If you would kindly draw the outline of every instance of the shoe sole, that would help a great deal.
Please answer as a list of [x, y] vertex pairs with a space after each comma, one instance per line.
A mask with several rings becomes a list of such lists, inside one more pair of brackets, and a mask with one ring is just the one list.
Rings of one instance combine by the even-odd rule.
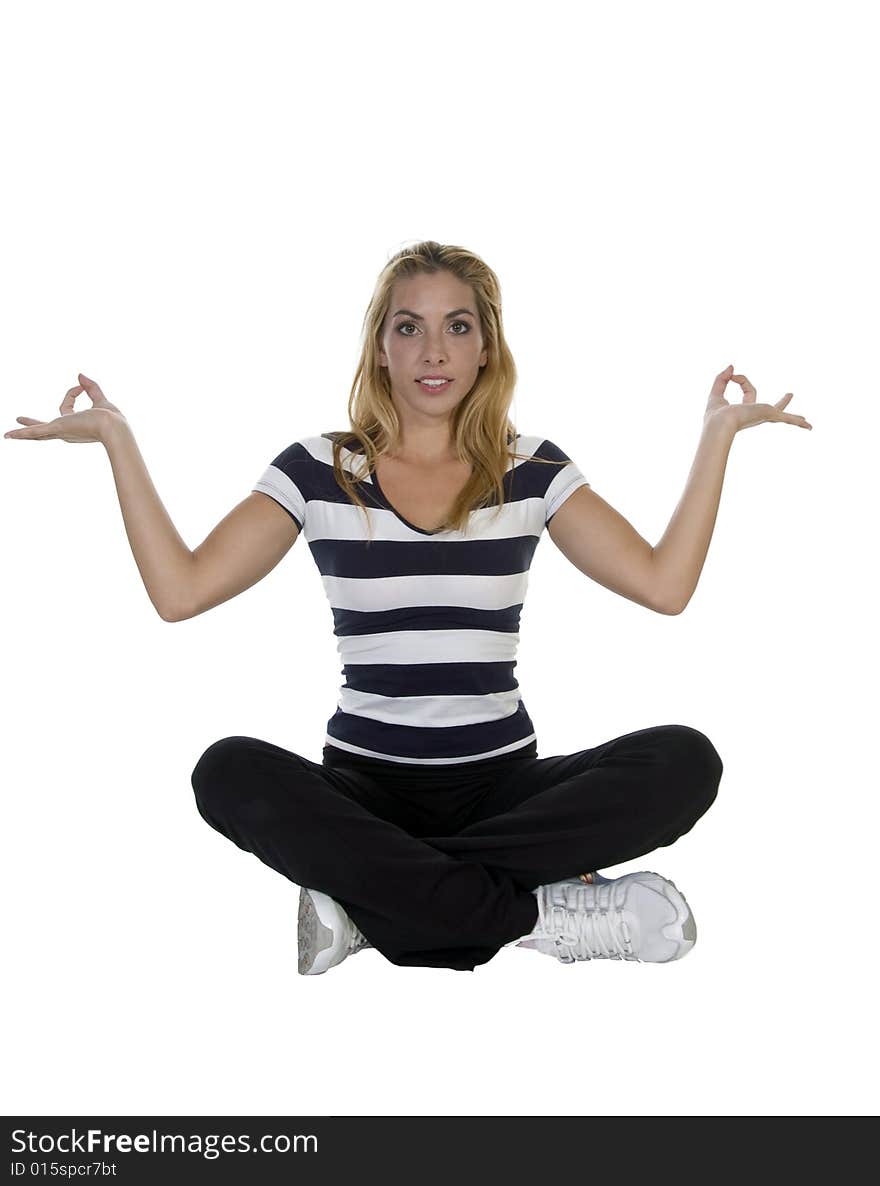
[[332, 931], [319, 919], [313, 899], [307, 888], [301, 886], [298, 916], [298, 973], [302, 975], [320, 974], [326, 971], [326, 967], [319, 966], [321, 953], [332, 945], [334, 936]]

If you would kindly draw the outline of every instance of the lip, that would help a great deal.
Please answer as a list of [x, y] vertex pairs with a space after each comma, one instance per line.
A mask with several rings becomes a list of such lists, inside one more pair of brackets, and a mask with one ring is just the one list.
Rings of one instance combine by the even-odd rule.
[[433, 393], [438, 393], [444, 390], [447, 386], [451, 385], [452, 379], [444, 378], [441, 385], [429, 385], [420, 380], [415, 380], [425, 391], [429, 391]]

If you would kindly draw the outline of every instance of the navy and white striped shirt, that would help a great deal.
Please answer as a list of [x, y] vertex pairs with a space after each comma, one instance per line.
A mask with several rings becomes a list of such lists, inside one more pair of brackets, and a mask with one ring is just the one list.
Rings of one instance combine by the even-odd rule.
[[[409, 524], [389, 503], [372, 473], [356, 486], [371, 519], [370, 545], [364, 513], [335, 481], [330, 434], [295, 441], [274, 459], [253, 488], [280, 503], [305, 534], [331, 607], [344, 679], [335, 713], [328, 722], [325, 744], [356, 755], [406, 764], [442, 765], [472, 762], [509, 753], [534, 742], [536, 735], [514, 676], [520, 621], [530, 565], [544, 527], [567, 498], [586, 481], [579, 469], [554, 443], [540, 437], [518, 435], [513, 448], [528, 460], [512, 459], [504, 478], [505, 501], [500, 514], [496, 504], [471, 511], [467, 534], [448, 530], [429, 532]], [[342, 468], [354, 476], [362, 472], [363, 454], [341, 449]], [[537, 464], [532, 457], [568, 462], [564, 465]]]

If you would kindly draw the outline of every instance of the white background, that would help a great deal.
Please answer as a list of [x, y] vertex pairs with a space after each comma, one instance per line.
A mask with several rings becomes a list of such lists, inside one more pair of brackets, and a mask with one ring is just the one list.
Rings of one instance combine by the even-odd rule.
[[505, 330], [520, 372], [513, 423], [561, 445], [600, 494], [656, 544], [684, 491], [712, 380], [729, 362], [755, 382], [761, 403], [795, 392], [788, 409], [814, 425], [761, 424], [735, 437], [704, 574], [684, 615], [660, 617], [584, 578], [544, 536], [533, 564], [516, 673], [544, 755], [573, 752], [652, 724], [687, 723], [710, 736], [725, 763], [718, 800], [687, 836], [606, 875], [651, 868], [675, 880], [695, 911], [700, 941], [686, 960], [667, 966], [598, 961], [570, 966], [513, 946], [473, 973], [395, 966], [369, 949], [317, 978], [296, 975], [296, 886], [212, 830], [198, 815], [189, 776], [203, 750], [225, 735], [255, 735], [318, 761], [341, 679], [330, 610], [304, 540], [264, 582], [200, 618], [168, 625], [152, 609], [128, 545], [104, 447], [3, 439], [3, 897], [6, 919], [3, 1112], [25, 1114], [862, 1114], [876, 1111], [876, 664], [875, 601], [877, 382], [876, 52], [867, 4], [521, 3], [331, 5], [152, 3], [30, 4], [3, 15], [3, 432], [21, 415], [51, 420], [82, 369], [127, 416], [164, 504], [194, 549], [290, 441], [344, 426], [363, 315], [378, 273], [395, 249], [427, 237], [479, 253], [503, 283]]

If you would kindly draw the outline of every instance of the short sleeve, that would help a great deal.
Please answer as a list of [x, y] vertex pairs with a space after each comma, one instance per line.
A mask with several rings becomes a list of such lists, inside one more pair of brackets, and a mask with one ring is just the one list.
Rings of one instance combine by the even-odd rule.
[[304, 530], [314, 460], [302, 442], [296, 442], [285, 449], [272, 461], [252, 488], [252, 492], [261, 492], [272, 498], [284, 508], [297, 524], [300, 531]]
[[567, 454], [551, 441], [545, 440], [539, 451], [540, 457], [551, 461], [564, 463], [557, 466], [541, 466], [554, 473], [544, 493], [545, 511], [545, 527], [568, 498], [580, 487], [590, 485], [575, 462]]

